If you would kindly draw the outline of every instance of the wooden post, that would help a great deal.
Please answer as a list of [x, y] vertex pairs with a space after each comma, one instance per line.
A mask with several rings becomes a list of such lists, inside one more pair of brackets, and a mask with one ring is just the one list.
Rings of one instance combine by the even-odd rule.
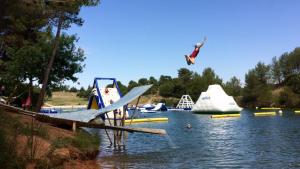
[[133, 118], [135, 114], [137, 107], [139, 103], [139, 101], [141, 97], [142, 96], [139, 96], [134, 110], [132, 114], [131, 119], [129, 126], [131, 126]]
[[73, 132], [76, 132], [76, 122], [74, 120], [72, 123], [72, 128]]
[[[116, 112], [114, 111], [113, 110], [114, 118], [114, 126], [117, 126], [116, 116]], [[119, 131], [114, 131], [114, 147], [116, 147], [116, 135], [118, 132]]]
[[[126, 114], [127, 106], [123, 106], [123, 116], [121, 122], [121, 126], [124, 127], [125, 123]], [[123, 144], [125, 147], [125, 139], [123, 138], [126, 138], [122, 136], [125, 135], [125, 131], [121, 131], [120, 138], [121, 139], [123, 140]]]
[[34, 138], [33, 140], [34, 134], [34, 117], [32, 117], [31, 124], [31, 133], [30, 137], [31, 143], [30, 141], [31, 147], [31, 149], [30, 153], [31, 157], [29, 158], [34, 159], [34, 151], [33, 148], [34, 150], [33, 145]]

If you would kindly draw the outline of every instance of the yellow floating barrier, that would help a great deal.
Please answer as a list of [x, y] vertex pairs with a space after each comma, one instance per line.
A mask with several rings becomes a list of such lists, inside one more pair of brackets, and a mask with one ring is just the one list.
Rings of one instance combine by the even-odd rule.
[[258, 112], [253, 114], [256, 116], [276, 116], [276, 112]]
[[222, 114], [220, 115], [211, 115], [211, 118], [222, 118], [235, 117], [240, 117], [240, 114]]
[[[139, 119], [132, 119], [132, 123], [136, 123], [149, 122], [164, 122], [168, 121], [168, 118], [143, 118]], [[127, 119], [126, 121], [125, 119], [125, 123], [130, 123], [131, 121], [131, 119]]]
[[272, 107], [264, 107], [259, 109], [263, 110], [280, 110], [282, 108]]
[[296, 114], [300, 114], [300, 110], [296, 110], [295, 113]]

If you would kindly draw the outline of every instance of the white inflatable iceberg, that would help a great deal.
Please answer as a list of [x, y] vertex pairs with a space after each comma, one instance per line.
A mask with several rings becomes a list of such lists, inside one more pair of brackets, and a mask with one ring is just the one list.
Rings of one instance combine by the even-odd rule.
[[195, 104], [194, 105], [192, 109], [193, 112], [202, 113], [212, 114], [214, 113], [218, 114], [233, 113], [237, 113], [241, 111], [242, 109], [243, 108], [239, 107], [235, 101], [232, 96], [228, 96], [225, 92], [220, 85], [210, 85], [207, 91], [206, 92], [202, 92], [199, 98]]

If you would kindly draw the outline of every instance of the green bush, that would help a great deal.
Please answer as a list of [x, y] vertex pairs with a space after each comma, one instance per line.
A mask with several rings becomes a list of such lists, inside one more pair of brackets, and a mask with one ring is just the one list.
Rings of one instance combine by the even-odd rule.
[[290, 108], [295, 108], [300, 106], [300, 96], [296, 94], [289, 88], [285, 88], [282, 92], [281, 91], [278, 99], [278, 104], [282, 106], [284, 106]]

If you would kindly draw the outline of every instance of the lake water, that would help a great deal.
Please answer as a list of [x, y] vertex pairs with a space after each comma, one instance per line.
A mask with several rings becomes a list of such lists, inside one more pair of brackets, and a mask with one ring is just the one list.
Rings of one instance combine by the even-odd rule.
[[[101, 151], [99, 155], [99, 163], [102, 168], [135, 168], [140, 169], [147, 168], [184, 168], [188, 169], [195, 168], [300, 168], [300, 116], [296, 116], [289, 112], [284, 112], [283, 116], [265, 117], [254, 117], [252, 112], [248, 110], [244, 110], [241, 114], [240, 118], [211, 119], [209, 115], [201, 115], [190, 112], [164, 112], [153, 114], [149, 114], [146, 116], [164, 117], [168, 117], [170, 122], [133, 124], [133, 127], [140, 127], [159, 128], [164, 129], [168, 132], [168, 136], [162, 136], [138, 133], [128, 134], [125, 148], [115, 148], [109, 147], [109, 141], [105, 136], [103, 131], [99, 131], [102, 135], [101, 140]], [[185, 127], [188, 122], [193, 128], [189, 129]]]

